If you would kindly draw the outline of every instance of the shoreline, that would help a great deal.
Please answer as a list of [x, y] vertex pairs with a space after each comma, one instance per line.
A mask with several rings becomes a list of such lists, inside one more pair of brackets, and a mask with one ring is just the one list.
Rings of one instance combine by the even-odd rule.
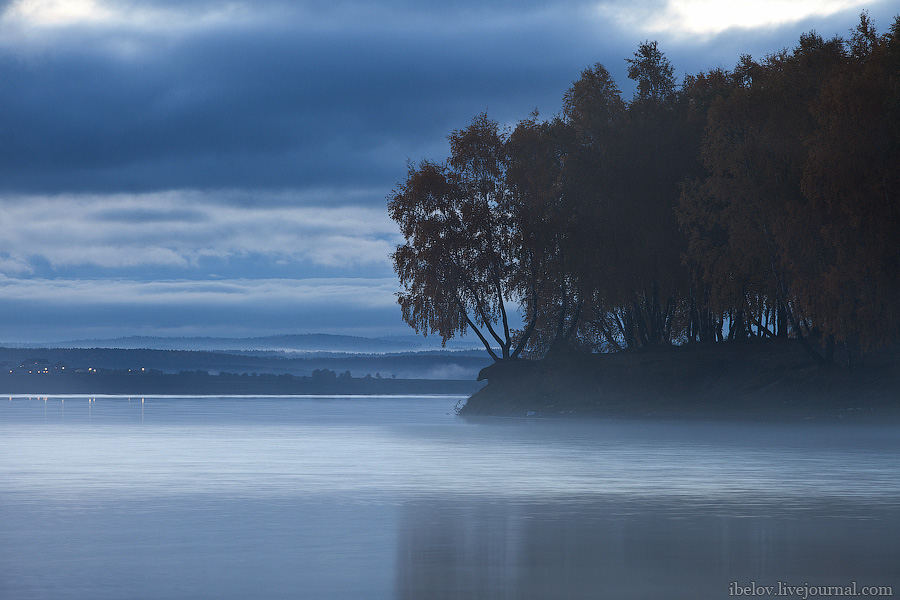
[[851, 357], [850, 365], [842, 364], [826, 370], [816, 365], [796, 340], [743, 340], [736, 342], [674, 346], [610, 354], [556, 353], [538, 361], [522, 360], [494, 364], [482, 370], [480, 377], [489, 383], [470, 397], [460, 411], [460, 416], [494, 416], [552, 418], [614, 418], [774, 420], [843, 420], [847, 421], [900, 420], [900, 353], [896, 348], [871, 355]]

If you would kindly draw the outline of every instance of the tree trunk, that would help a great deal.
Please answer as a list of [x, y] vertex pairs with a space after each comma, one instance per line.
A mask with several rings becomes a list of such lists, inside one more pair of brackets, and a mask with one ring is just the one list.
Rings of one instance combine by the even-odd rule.
[[636, 300], [633, 304], [633, 309], [634, 319], [636, 323], [640, 342], [643, 347], [649, 345], [649, 336], [645, 320], [643, 316], [641, 308], [638, 302]]
[[786, 310], [784, 304], [780, 301], [777, 302], [776, 331], [776, 338], [788, 338], [788, 331]]
[[826, 367], [830, 369], [834, 366], [835, 344], [835, 336], [832, 334], [827, 336], [826, 341], [825, 354], [824, 356]]
[[635, 328], [635, 324], [634, 309], [625, 309], [625, 341], [627, 349], [633, 349], [636, 347]]

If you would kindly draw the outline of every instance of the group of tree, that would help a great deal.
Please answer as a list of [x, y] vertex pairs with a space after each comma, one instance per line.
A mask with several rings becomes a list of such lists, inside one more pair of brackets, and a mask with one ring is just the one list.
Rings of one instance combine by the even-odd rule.
[[[545, 352], [560, 344], [598, 351], [753, 337], [798, 337], [821, 362], [832, 361], [835, 342], [865, 350], [900, 340], [900, 16], [880, 35], [864, 12], [846, 40], [804, 33], [797, 46], [756, 60], [745, 54], [732, 70], [717, 68], [676, 81], [673, 68], [655, 42], [643, 42], [628, 63], [628, 77], [636, 82], [634, 97], [627, 101], [603, 64], [587, 68], [564, 95], [562, 114], [543, 121], [536, 112], [506, 131], [486, 114], [477, 115], [468, 127], [450, 133], [450, 159], [410, 164], [407, 176], [388, 197], [389, 211], [405, 238], [392, 257], [403, 290], [397, 295], [404, 319], [419, 332], [439, 335], [445, 341], [472, 329], [495, 360]], [[519, 310], [522, 327], [514, 330], [510, 312]]]

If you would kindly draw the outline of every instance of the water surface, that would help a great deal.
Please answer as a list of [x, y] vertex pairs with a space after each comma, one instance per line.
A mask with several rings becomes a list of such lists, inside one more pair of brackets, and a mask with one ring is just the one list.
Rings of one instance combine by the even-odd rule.
[[896, 573], [900, 556], [900, 429], [896, 425], [802, 424], [625, 421], [465, 420], [454, 414], [457, 397], [10, 397], [0, 404], [0, 599], [207, 598], [727, 598], [730, 584], [891, 585], [900, 592]]

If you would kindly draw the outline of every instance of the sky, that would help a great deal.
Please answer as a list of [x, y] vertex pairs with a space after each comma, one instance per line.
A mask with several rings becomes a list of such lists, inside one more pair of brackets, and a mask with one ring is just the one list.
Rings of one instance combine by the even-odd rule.
[[482, 112], [509, 126], [537, 109], [543, 117], [558, 114], [565, 91], [584, 69], [600, 61], [630, 98], [625, 62], [644, 40], [656, 40], [680, 76], [718, 67], [732, 68], [743, 53], [758, 57], [796, 45], [801, 33], [814, 30], [823, 36], [846, 35], [866, 9], [880, 32], [886, 30], [899, 10], [895, 1], [821, 0], [419, 0], [251, 0], [0, 0], [0, 342], [44, 342], [139, 335], [236, 337], [317, 332], [370, 336], [408, 335], [413, 332], [401, 319], [389, 254], [402, 241], [386, 210], [386, 196], [406, 176], [408, 161], [443, 160], [448, 153], [447, 135]]

